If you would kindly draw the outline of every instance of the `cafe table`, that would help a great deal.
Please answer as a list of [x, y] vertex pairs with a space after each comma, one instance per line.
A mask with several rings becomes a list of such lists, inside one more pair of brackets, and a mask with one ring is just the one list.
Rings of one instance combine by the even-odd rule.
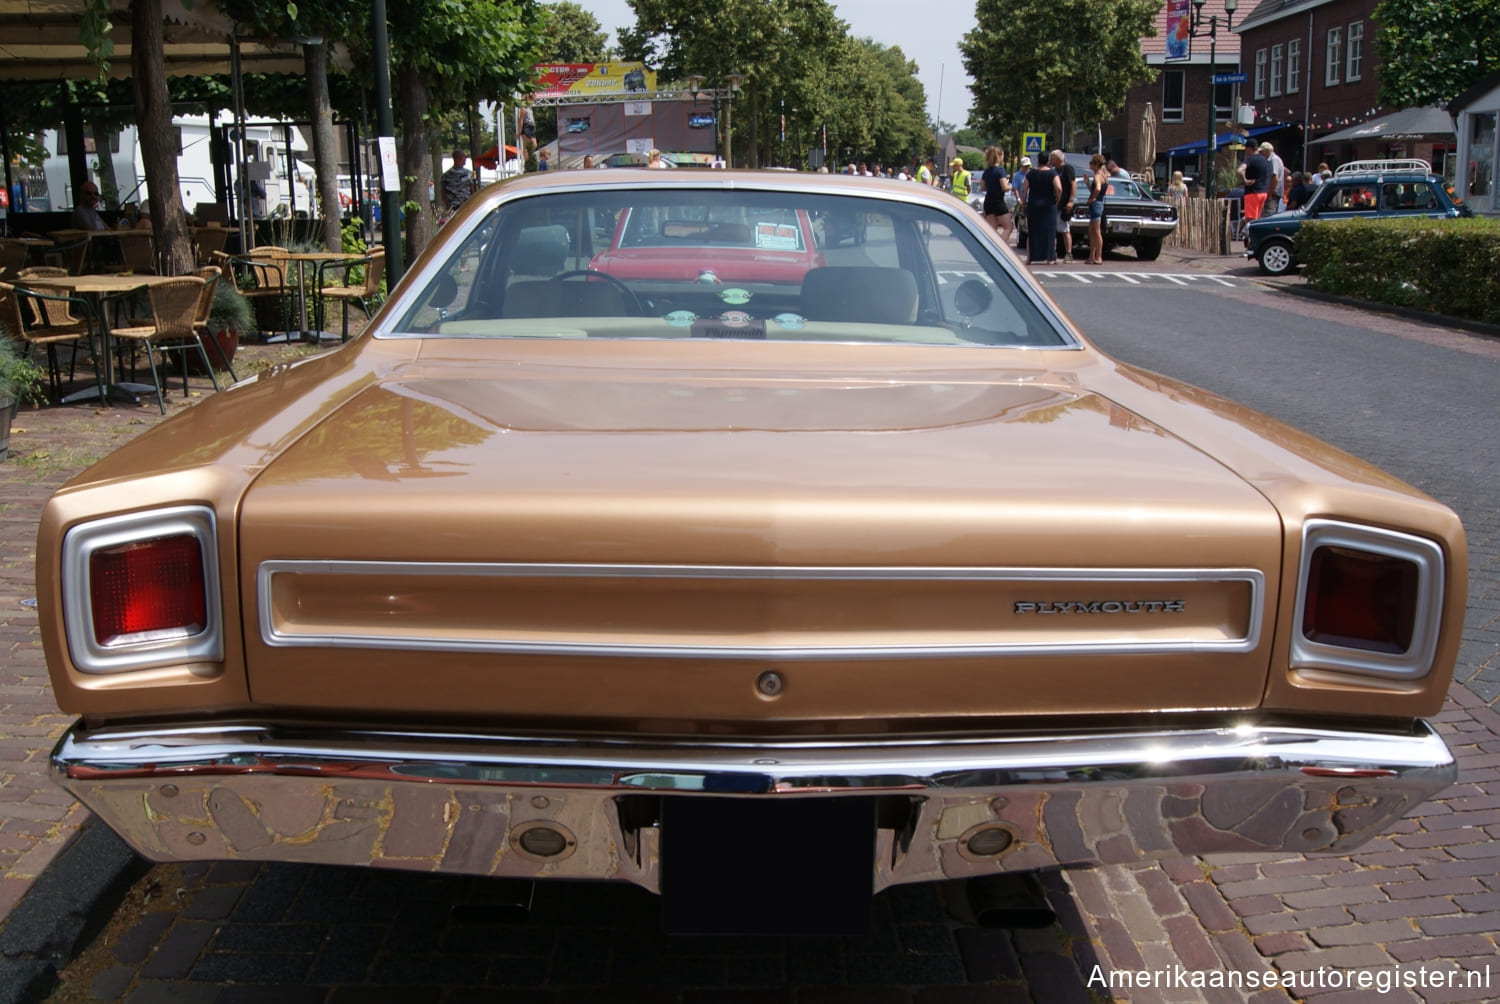
[[[363, 257], [345, 252], [294, 252], [283, 256], [282, 260], [296, 262], [298, 270], [297, 292], [298, 300], [298, 314], [301, 338], [305, 341], [321, 341], [325, 332], [310, 330], [306, 299], [306, 268], [308, 263], [323, 263], [356, 260]], [[334, 333], [328, 333], [333, 337], [339, 337]]]
[[[139, 404], [139, 394], [156, 394], [155, 386], [137, 383], [114, 382], [112, 340], [104, 306], [105, 300], [151, 285], [172, 281], [180, 277], [125, 273], [121, 274], [90, 274], [30, 277], [20, 282], [22, 286], [90, 299], [93, 303], [99, 317], [102, 341], [105, 400], [116, 400]], [[99, 397], [99, 388], [91, 386], [64, 397], [63, 404]]]

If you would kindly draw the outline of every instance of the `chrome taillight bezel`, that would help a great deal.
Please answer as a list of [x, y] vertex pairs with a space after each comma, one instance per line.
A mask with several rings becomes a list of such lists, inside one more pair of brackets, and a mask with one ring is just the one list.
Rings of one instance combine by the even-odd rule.
[[[101, 674], [140, 670], [184, 663], [221, 661], [223, 657], [223, 629], [215, 513], [207, 506], [181, 506], [109, 517], [76, 525], [67, 531], [63, 541], [61, 572], [62, 611], [69, 653], [74, 666], [79, 672]], [[96, 639], [91, 598], [91, 557], [98, 551], [162, 537], [188, 535], [197, 539], [202, 557], [205, 595], [205, 623], [200, 631], [183, 637], [102, 644]]]
[[[1440, 630], [1444, 595], [1445, 563], [1441, 546], [1433, 540], [1381, 528], [1321, 519], [1304, 524], [1291, 641], [1291, 668], [1349, 673], [1388, 679], [1413, 680], [1425, 676], [1433, 666]], [[1304, 619], [1313, 554], [1319, 547], [1339, 547], [1412, 562], [1418, 573], [1417, 599], [1410, 646], [1402, 653], [1385, 653], [1318, 642], [1306, 637]]]

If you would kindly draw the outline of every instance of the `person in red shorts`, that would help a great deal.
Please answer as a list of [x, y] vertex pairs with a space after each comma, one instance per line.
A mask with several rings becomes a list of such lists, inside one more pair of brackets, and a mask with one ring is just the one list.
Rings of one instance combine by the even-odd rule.
[[1270, 179], [1270, 164], [1258, 149], [1252, 147], [1240, 168], [1239, 172], [1244, 181], [1244, 218], [1247, 222], [1259, 218], [1268, 196]]

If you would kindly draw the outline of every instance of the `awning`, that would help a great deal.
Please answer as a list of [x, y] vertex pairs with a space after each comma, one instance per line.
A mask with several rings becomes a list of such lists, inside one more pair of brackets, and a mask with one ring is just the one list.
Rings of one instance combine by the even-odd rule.
[[1457, 135], [1452, 115], [1445, 108], [1429, 107], [1403, 109], [1327, 135], [1315, 138], [1310, 142], [1319, 144], [1326, 143], [1353, 142], [1364, 140], [1402, 141], [1429, 138], [1451, 138]]
[[[28, 80], [95, 79], [99, 72], [79, 38], [85, 0], [0, 0], [0, 80]], [[163, 0], [164, 28], [163, 68], [166, 76], [229, 74], [229, 40], [237, 26], [206, 0]], [[239, 39], [244, 72], [305, 72], [301, 46], [290, 40]], [[109, 59], [113, 78], [129, 77], [131, 70], [130, 0], [108, 0], [111, 38], [115, 47]], [[329, 55], [333, 66], [349, 66], [347, 47], [338, 44]]]
[[[499, 149], [497, 145], [473, 158], [474, 166], [492, 170], [496, 169], [499, 156]], [[517, 156], [517, 151], [514, 146], [507, 144], [505, 150], [507, 158], [513, 158]]]
[[[1286, 128], [1285, 124], [1276, 124], [1248, 129], [1244, 132], [1229, 132], [1218, 134], [1215, 139], [1215, 150], [1223, 149], [1240, 138], [1252, 138]], [[1170, 148], [1165, 155], [1168, 159], [1203, 155], [1206, 145], [1206, 139]]]

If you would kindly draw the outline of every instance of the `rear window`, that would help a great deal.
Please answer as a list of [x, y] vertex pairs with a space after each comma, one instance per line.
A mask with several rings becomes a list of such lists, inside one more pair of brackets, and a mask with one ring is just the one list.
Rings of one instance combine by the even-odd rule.
[[940, 345], [1050, 347], [1072, 343], [1016, 278], [1014, 267], [974, 232], [982, 225], [955, 201], [953, 213], [892, 200], [853, 196], [652, 186], [638, 190], [606, 188], [584, 192], [545, 192], [504, 202], [451, 249], [443, 266], [399, 322], [397, 333], [439, 337], [536, 338], [723, 338], [788, 341], [848, 341]]

